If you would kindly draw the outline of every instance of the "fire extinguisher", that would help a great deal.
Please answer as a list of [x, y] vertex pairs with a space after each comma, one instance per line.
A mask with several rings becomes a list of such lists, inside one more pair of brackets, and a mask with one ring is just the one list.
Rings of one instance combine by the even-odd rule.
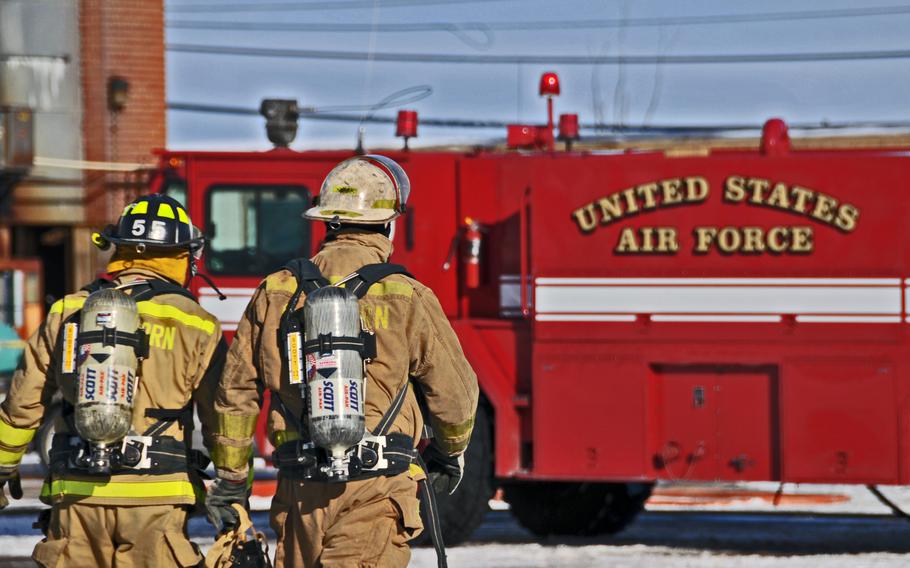
[[470, 217], [465, 218], [463, 258], [465, 286], [470, 289], [474, 289], [480, 286], [480, 270], [481, 250], [482, 242], [481, 227], [479, 223]]

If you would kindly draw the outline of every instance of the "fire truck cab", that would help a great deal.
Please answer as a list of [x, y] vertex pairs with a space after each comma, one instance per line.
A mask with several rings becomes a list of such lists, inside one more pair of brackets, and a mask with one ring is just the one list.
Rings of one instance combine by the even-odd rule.
[[[494, 487], [501, 487], [518, 520], [538, 535], [614, 533], [632, 520], [659, 479], [895, 484], [910, 484], [910, 388], [907, 305], [910, 264], [905, 238], [908, 224], [910, 154], [901, 150], [791, 150], [783, 122], [770, 121], [759, 149], [679, 155], [666, 153], [533, 150], [382, 151], [405, 167], [413, 187], [407, 213], [396, 222], [393, 258], [436, 292], [478, 376], [483, 396], [458, 503], [447, 499], [442, 506], [449, 543], [466, 538], [481, 520]], [[210, 238], [202, 268], [229, 298], [221, 303], [206, 284], [194, 284], [203, 306], [221, 319], [231, 334], [259, 280], [292, 258], [315, 253], [325, 229], [301, 218], [330, 169], [353, 152], [275, 150], [264, 153], [163, 152], [155, 186], [182, 200]]]

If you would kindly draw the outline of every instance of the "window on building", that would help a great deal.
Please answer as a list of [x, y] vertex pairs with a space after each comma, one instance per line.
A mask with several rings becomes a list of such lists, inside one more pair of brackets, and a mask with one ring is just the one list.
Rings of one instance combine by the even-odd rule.
[[205, 257], [206, 267], [210, 273], [222, 275], [250, 275], [263, 276], [278, 269], [290, 259], [309, 255], [310, 245], [309, 223], [300, 216], [310, 205], [310, 193], [307, 188], [300, 186], [213, 186], [207, 194], [207, 218], [206, 233], [209, 239]]

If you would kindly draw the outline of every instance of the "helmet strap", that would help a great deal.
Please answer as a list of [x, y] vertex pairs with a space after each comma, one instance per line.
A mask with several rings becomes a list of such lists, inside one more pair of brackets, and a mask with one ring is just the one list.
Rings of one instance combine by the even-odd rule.
[[190, 272], [190, 281], [193, 277], [197, 276], [201, 277], [217, 294], [220, 301], [226, 300], [226, 297], [211, 279], [206, 274], [198, 272], [198, 268], [196, 259], [191, 253], [189, 262]]

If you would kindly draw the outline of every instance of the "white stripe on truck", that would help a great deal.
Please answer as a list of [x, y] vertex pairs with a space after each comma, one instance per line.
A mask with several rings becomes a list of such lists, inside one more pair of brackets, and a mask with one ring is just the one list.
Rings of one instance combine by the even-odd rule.
[[[903, 302], [910, 304], [910, 290], [905, 292], [901, 278], [536, 278], [534, 294], [537, 321], [630, 321], [606, 318], [602, 316], [647, 315], [654, 322], [780, 322], [783, 316], [796, 316], [796, 321], [807, 323], [900, 323], [904, 312]], [[596, 315], [604, 318], [581, 317]]]
[[217, 293], [211, 287], [202, 287], [199, 291], [199, 301], [201, 306], [221, 322], [223, 331], [231, 331], [235, 330], [256, 288], [222, 288], [221, 291], [228, 297], [223, 301], [219, 300]]

